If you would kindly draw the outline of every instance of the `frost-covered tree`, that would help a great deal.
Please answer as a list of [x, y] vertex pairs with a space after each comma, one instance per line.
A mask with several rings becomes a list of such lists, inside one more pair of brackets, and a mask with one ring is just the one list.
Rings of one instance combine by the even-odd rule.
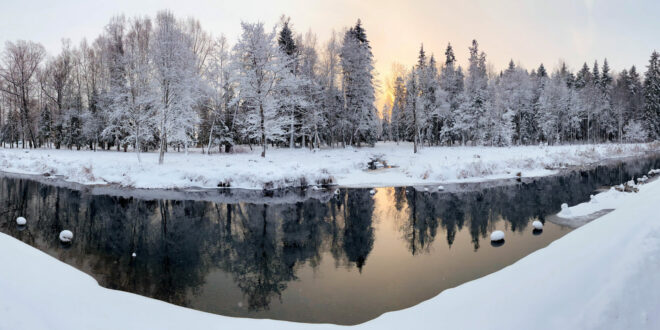
[[321, 141], [321, 130], [326, 127], [326, 119], [322, 105], [322, 93], [321, 76], [318, 75], [319, 58], [316, 49], [316, 36], [309, 30], [305, 35], [303, 42], [299, 42], [300, 47], [299, 64], [299, 89], [303, 99], [301, 103], [301, 122], [302, 144], [304, 147], [308, 140], [311, 148], [316, 147], [320, 147]]
[[133, 144], [139, 162], [141, 162], [140, 153], [142, 149], [142, 143], [149, 142], [153, 137], [157, 124], [154, 120], [156, 114], [155, 111], [158, 97], [156, 84], [152, 79], [152, 59], [149, 52], [151, 45], [152, 27], [150, 19], [136, 19], [131, 23], [131, 27], [126, 37], [125, 58], [124, 62], [126, 66], [126, 82], [127, 90], [125, 108], [115, 112], [111, 118], [116, 118], [122, 128], [127, 134], [124, 138], [124, 144]]
[[192, 130], [198, 119], [197, 114], [193, 108], [199, 100], [199, 77], [196, 65], [198, 63], [191, 48], [191, 40], [182, 30], [181, 26], [169, 11], [161, 11], [156, 18], [156, 25], [152, 41], [153, 45], [151, 54], [154, 70], [154, 78], [156, 82], [157, 97], [154, 103], [155, 117], [159, 138], [159, 164], [163, 164], [165, 151], [168, 141], [182, 143], [187, 150]]
[[423, 105], [420, 99], [421, 95], [419, 85], [419, 72], [417, 68], [413, 68], [408, 76], [406, 83], [406, 102], [405, 113], [406, 115], [404, 121], [405, 132], [408, 139], [413, 141], [413, 152], [417, 153], [418, 149], [420, 125], [420, 118], [419, 118]]
[[43, 46], [34, 42], [24, 41], [19, 41], [15, 42], [7, 42], [5, 46], [5, 50], [3, 58], [3, 65], [0, 71], [0, 77], [2, 81], [0, 85], [0, 90], [14, 100], [20, 110], [20, 124], [23, 135], [23, 148], [27, 146], [26, 139], [27, 137], [31, 147], [36, 147], [36, 135], [33, 128], [33, 123], [31, 119], [33, 108], [33, 97], [35, 97], [37, 83], [36, 79], [38, 68], [45, 56], [45, 50]]
[[299, 62], [300, 48], [294, 39], [294, 35], [290, 27], [290, 22], [289, 18], [282, 18], [282, 28], [279, 33], [277, 40], [281, 55], [278, 57], [286, 61], [286, 69], [281, 72], [278, 84], [278, 94], [277, 98], [282, 113], [281, 116], [286, 119], [286, 133], [289, 137], [289, 148], [294, 148], [296, 136], [296, 128], [300, 129], [300, 121], [301, 109], [305, 104], [305, 100], [300, 89], [302, 83], [299, 77]]
[[628, 142], [643, 142], [647, 140], [649, 135], [640, 121], [631, 120], [623, 129], [624, 134], [622, 139]]
[[393, 137], [395, 141], [399, 141], [404, 139], [405, 125], [406, 96], [406, 89], [403, 77], [397, 76], [395, 79], [393, 89], [393, 100], [391, 112], [391, 118], [390, 120]]
[[330, 146], [338, 141], [339, 136], [343, 129], [345, 121], [342, 117], [343, 109], [343, 96], [340, 88], [339, 79], [341, 71], [340, 62], [340, 54], [341, 46], [337, 34], [333, 31], [322, 52], [320, 61], [318, 78], [321, 86], [321, 105], [324, 110], [324, 115], [327, 126], [325, 133], [325, 139]]
[[546, 141], [550, 143], [560, 143], [565, 135], [570, 126], [570, 119], [571, 95], [569, 87], [566, 83], [566, 77], [562, 71], [554, 73], [552, 77], [544, 86], [538, 101], [538, 124], [541, 137]]
[[461, 67], [457, 66], [454, 52], [451, 44], [448, 44], [445, 53], [445, 62], [440, 74], [440, 86], [447, 94], [447, 100], [449, 103], [450, 108], [447, 116], [444, 121], [445, 122], [440, 133], [441, 139], [447, 142], [453, 142], [453, 133], [452, 133], [454, 121], [456, 117], [456, 112], [459, 107], [460, 101], [460, 96], [463, 90], [464, 82], [464, 78]]
[[249, 137], [257, 139], [262, 146], [261, 156], [265, 158], [267, 143], [272, 142], [281, 142], [285, 132], [284, 127], [286, 120], [278, 114], [279, 105], [276, 98], [278, 91], [278, 82], [288, 69], [289, 61], [281, 56], [282, 52], [275, 41], [277, 31], [266, 32], [263, 23], [242, 23], [242, 33], [240, 39], [234, 47], [233, 54], [236, 67], [236, 79], [243, 105], [247, 109], [246, 126], [246, 132]]
[[209, 153], [213, 144], [220, 146], [224, 145], [227, 153], [235, 143], [234, 116], [234, 110], [238, 107], [232, 107], [234, 95], [234, 87], [232, 83], [232, 70], [230, 62], [229, 46], [225, 36], [220, 36], [213, 42], [209, 57], [208, 63], [205, 67], [204, 75], [206, 79], [207, 92], [208, 96], [206, 109], [209, 110], [207, 116], [207, 153]]
[[378, 126], [378, 118], [377, 111], [374, 105], [375, 97], [375, 92], [373, 55], [364, 29], [360, 20], [346, 32], [341, 49], [342, 84], [344, 99], [344, 115], [347, 122], [342, 135], [345, 142], [348, 137], [348, 143], [360, 146], [362, 141], [373, 145], [376, 139], [376, 133]]
[[514, 140], [519, 144], [525, 144], [533, 141], [534, 132], [531, 131], [534, 117], [532, 100], [533, 96], [532, 86], [532, 82], [526, 70], [518, 67], [511, 60], [507, 69], [501, 75], [496, 93], [497, 93], [497, 101], [496, 105], [500, 108], [498, 112], [502, 114], [509, 112], [512, 117], [512, 131], [513, 129], [512, 143]]
[[483, 141], [484, 137], [484, 133], [485, 119], [484, 114], [486, 110], [486, 104], [489, 100], [488, 79], [486, 65], [486, 54], [483, 52], [479, 52], [477, 40], [473, 40], [471, 47], [469, 47], [470, 54], [468, 71], [465, 80], [464, 89], [461, 97], [460, 106], [455, 113], [454, 124], [454, 129], [461, 138], [463, 144], [470, 140], [475, 141]]

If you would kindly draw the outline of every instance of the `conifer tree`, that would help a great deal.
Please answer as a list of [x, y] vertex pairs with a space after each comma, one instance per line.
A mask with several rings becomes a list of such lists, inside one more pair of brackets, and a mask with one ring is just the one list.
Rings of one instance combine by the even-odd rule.
[[644, 85], [644, 102], [643, 126], [646, 130], [648, 137], [652, 140], [660, 137], [660, 58], [659, 60], [660, 54], [655, 50], [650, 57], [645, 76]]

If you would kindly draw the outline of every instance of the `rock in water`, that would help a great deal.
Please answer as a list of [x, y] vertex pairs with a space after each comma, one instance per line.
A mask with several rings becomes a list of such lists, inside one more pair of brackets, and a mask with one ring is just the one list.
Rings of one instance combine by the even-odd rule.
[[73, 234], [71, 231], [67, 230], [64, 230], [60, 232], [59, 237], [60, 241], [67, 243], [71, 242], [73, 238]]
[[138, 255], [135, 253], [136, 252], [132, 253], [132, 257], [134, 258]]
[[505, 235], [503, 231], [499, 231], [499, 230], [493, 232], [490, 237], [492, 242], [493, 241], [495, 242], [504, 240]]
[[540, 230], [543, 229], [543, 223], [537, 220], [535, 221], [533, 221], [532, 225], [534, 229]]
[[27, 221], [24, 217], [18, 217], [16, 220], [17, 225], [22, 226], [26, 225]]
[[370, 189], [370, 194], [373, 195], [377, 192], [373, 189], [371, 191]]

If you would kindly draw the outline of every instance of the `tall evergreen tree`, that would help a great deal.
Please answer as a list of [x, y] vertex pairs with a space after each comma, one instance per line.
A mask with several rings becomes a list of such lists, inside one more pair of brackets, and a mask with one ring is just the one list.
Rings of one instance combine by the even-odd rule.
[[660, 59], [659, 61], [660, 54], [655, 50], [650, 57], [645, 76], [644, 85], [644, 104], [643, 127], [645, 128], [650, 139], [658, 139], [660, 136]]
[[360, 19], [355, 26], [349, 29], [345, 34], [340, 56], [342, 69], [345, 117], [349, 119], [347, 131], [343, 132], [344, 142], [348, 137], [348, 143], [360, 146], [362, 141], [371, 144], [375, 143], [378, 124], [378, 116], [374, 104], [375, 98], [373, 54]]

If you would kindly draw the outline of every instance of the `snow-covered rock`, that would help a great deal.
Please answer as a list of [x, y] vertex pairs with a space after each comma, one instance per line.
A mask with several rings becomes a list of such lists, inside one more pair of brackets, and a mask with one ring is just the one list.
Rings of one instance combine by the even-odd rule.
[[372, 194], [373, 196], [376, 192], [376, 190], [372, 189], [370, 191], [371, 196]]
[[505, 236], [504, 232], [498, 230], [491, 233], [490, 237], [491, 241], [497, 242], [500, 241], [504, 240]]
[[441, 185], [436, 188], [440, 191], [443, 191], [445, 189], [444, 186]]
[[533, 228], [539, 230], [543, 229], [543, 223], [541, 221], [535, 220], [532, 224]]
[[60, 241], [66, 243], [67, 243], [71, 242], [73, 238], [73, 234], [71, 231], [67, 230], [64, 230], [60, 232], [59, 237]]
[[138, 255], [134, 252], [132, 254], [133, 259], [134, 258]]
[[24, 217], [20, 216], [22, 217], [17, 217], [16, 221], [17, 225], [22, 226], [26, 225], [27, 221]]
[[561, 210], [558, 215], [560, 216], [567, 217], [571, 215], [571, 211], [567, 203], [563, 203], [561, 206]]

